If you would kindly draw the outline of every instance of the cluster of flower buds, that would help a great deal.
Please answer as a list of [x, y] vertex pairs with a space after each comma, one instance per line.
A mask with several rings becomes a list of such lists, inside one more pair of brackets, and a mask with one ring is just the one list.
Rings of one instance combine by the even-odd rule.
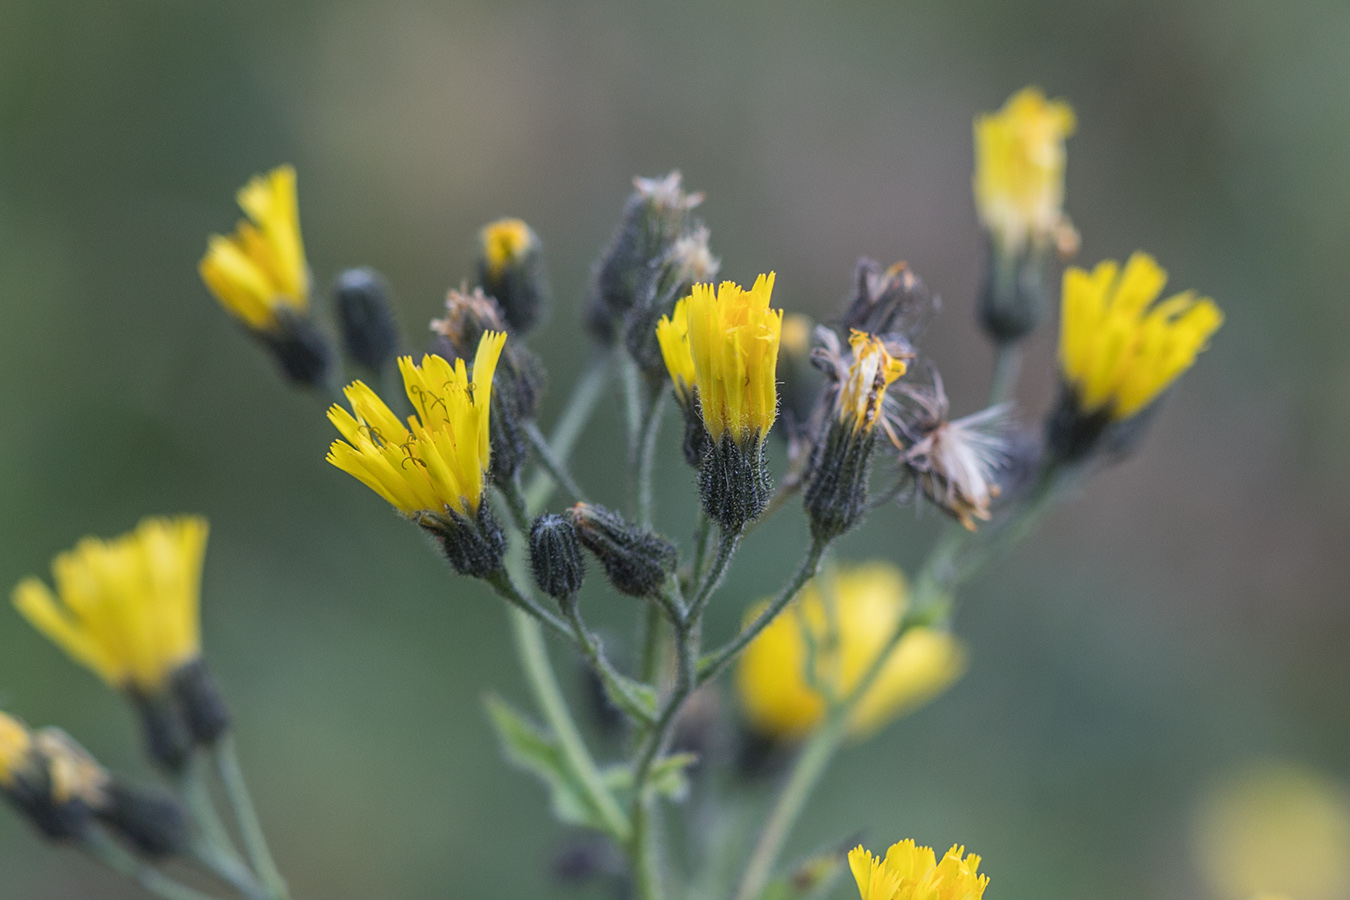
[[14, 606], [41, 632], [111, 686], [125, 693], [141, 714], [150, 752], [157, 763], [174, 772], [183, 768], [193, 746], [213, 746], [229, 728], [230, 715], [201, 655], [199, 613], [200, 576], [208, 530], [206, 521], [195, 516], [176, 519], [145, 519], [134, 532], [110, 541], [88, 538], [53, 561], [56, 594], [37, 578], [24, 579], [13, 592]]
[[604, 344], [624, 343], [641, 370], [659, 378], [663, 361], [653, 335], [657, 321], [671, 313], [677, 300], [687, 295], [695, 283], [712, 280], [720, 265], [710, 252], [708, 230], [695, 220], [690, 212], [702, 202], [703, 194], [685, 192], [679, 171], [660, 178], [635, 178], [635, 189], [626, 202], [619, 226], [598, 265], [587, 321], [592, 333]]
[[166, 794], [133, 786], [111, 775], [82, 747], [60, 729], [48, 728], [32, 731], [21, 722], [0, 711], [0, 792], [51, 840], [80, 840], [100, 824], [108, 827], [141, 854], [156, 858], [176, 855], [186, 850], [191, 836], [186, 813], [177, 801]]

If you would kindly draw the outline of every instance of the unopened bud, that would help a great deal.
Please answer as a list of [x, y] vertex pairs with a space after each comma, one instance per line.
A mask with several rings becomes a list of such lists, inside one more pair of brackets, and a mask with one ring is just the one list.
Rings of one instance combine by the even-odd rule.
[[189, 733], [197, 744], [207, 746], [215, 744], [229, 729], [231, 718], [229, 710], [219, 689], [204, 661], [199, 658], [179, 668], [172, 677], [172, 689], [180, 707]]
[[330, 339], [310, 316], [278, 313], [279, 326], [277, 332], [260, 332], [255, 335], [273, 354], [284, 375], [298, 385], [311, 388], [325, 388], [330, 382], [336, 352]]
[[656, 263], [649, 281], [640, 291], [625, 319], [625, 342], [630, 354], [644, 372], [653, 379], [665, 378], [667, 371], [656, 334], [658, 321], [672, 315], [677, 302], [690, 294], [695, 283], [712, 283], [720, 267], [720, 261], [713, 256], [709, 247], [709, 230], [704, 226], [698, 225], [675, 240], [662, 259]]
[[585, 565], [575, 529], [567, 518], [556, 514], [545, 514], [536, 519], [530, 530], [530, 557], [535, 580], [542, 591], [560, 602], [568, 602], [581, 587], [585, 576]]
[[440, 544], [452, 568], [461, 575], [482, 578], [501, 570], [506, 544], [505, 534], [491, 512], [488, 503], [481, 502], [473, 519], [469, 519], [452, 509], [446, 508], [443, 516], [422, 516], [417, 523], [434, 536]]
[[173, 696], [166, 694], [151, 695], [139, 692], [132, 692], [131, 699], [140, 716], [147, 752], [152, 761], [170, 773], [180, 773], [186, 764], [192, 749], [193, 741], [182, 711]]
[[550, 301], [551, 293], [545, 268], [541, 243], [532, 229], [521, 219], [501, 219], [486, 226], [480, 234], [480, 251], [478, 261], [478, 279], [485, 291], [497, 301], [508, 323], [516, 333], [525, 333], [535, 324]]
[[107, 805], [97, 811], [97, 817], [121, 835], [141, 853], [152, 858], [159, 858], [178, 855], [186, 851], [191, 841], [191, 832], [186, 812], [178, 802], [166, 794], [132, 787], [115, 780], [107, 787]]
[[579, 503], [570, 509], [568, 514], [580, 542], [601, 562], [612, 585], [620, 592], [631, 596], [646, 597], [657, 593], [663, 583], [675, 570], [678, 561], [676, 549], [670, 541], [646, 529], [629, 524], [617, 513], [594, 504]]
[[875, 433], [870, 430], [855, 431], [843, 422], [831, 421], [826, 437], [817, 448], [804, 500], [813, 538], [819, 542], [833, 540], [859, 525], [867, 512], [867, 487], [870, 457], [875, 444]]
[[338, 278], [334, 288], [334, 297], [345, 351], [352, 361], [375, 372], [380, 372], [393, 363], [400, 347], [397, 326], [389, 300], [387, 284], [380, 274], [369, 268], [354, 268], [343, 272]]
[[592, 299], [587, 315], [588, 325], [597, 338], [607, 344], [615, 342], [628, 314], [646, 295], [659, 266], [681, 234], [685, 233], [689, 211], [701, 202], [703, 194], [688, 194], [683, 190], [680, 173], [676, 171], [660, 179], [636, 178], [634, 182], [635, 189], [626, 203], [620, 224], [598, 267]]
[[1000, 344], [1017, 342], [1034, 330], [1044, 316], [1047, 303], [1044, 285], [1044, 271], [1047, 263], [1045, 250], [1028, 248], [1015, 255], [999, 251], [991, 242], [985, 281], [980, 296], [979, 323], [992, 340]]

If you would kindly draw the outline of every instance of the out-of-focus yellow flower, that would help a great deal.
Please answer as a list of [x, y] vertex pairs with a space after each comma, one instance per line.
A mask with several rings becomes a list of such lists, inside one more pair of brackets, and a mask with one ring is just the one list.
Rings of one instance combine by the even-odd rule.
[[[748, 646], [737, 666], [736, 686], [740, 701], [753, 727], [770, 736], [786, 739], [800, 738], [821, 723], [826, 711], [825, 697], [807, 680], [808, 644], [803, 630], [813, 638], [816, 649], [814, 681], [838, 697], [846, 695], [857, 685], [901, 619], [908, 604], [908, 589], [903, 574], [889, 563], [875, 562], [838, 570], [827, 584], [834, 602], [828, 605], [817, 580], [805, 587], [793, 606], [767, 626]], [[923, 705], [949, 687], [964, 671], [965, 651], [960, 641], [945, 631], [914, 627], [900, 640], [876, 681], [857, 706], [847, 727], [854, 738], [867, 736], [891, 720]], [[766, 604], [758, 604], [746, 618], [758, 616]]]
[[912, 839], [891, 845], [884, 858], [875, 857], [861, 846], [854, 848], [848, 855], [849, 866], [859, 889], [861, 900], [980, 900], [988, 883], [988, 876], [976, 873], [982, 858], [974, 854], [966, 855], [962, 846], [953, 846], [939, 862], [931, 848], [917, 846]]
[[1344, 785], [1316, 771], [1292, 763], [1268, 762], [1233, 772], [1213, 785], [1197, 804], [1193, 833], [1197, 864], [1216, 897], [1222, 900], [1273, 900], [1284, 896], [1296, 900], [1341, 900], [1350, 895], [1350, 793]]
[[200, 276], [222, 305], [252, 330], [272, 334], [280, 330], [279, 315], [285, 311], [301, 317], [308, 309], [310, 281], [299, 225], [295, 168], [285, 164], [264, 175], [257, 175], [237, 193], [237, 201], [249, 219], [240, 221], [232, 236], [212, 235], [208, 240], [208, 248], [199, 265]]
[[462, 358], [452, 364], [437, 355], [426, 355], [419, 366], [406, 356], [398, 360], [407, 394], [416, 412], [405, 427], [373, 390], [358, 380], [344, 389], [355, 415], [335, 404], [327, 413], [345, 440], [334, 440], [326, 460], [357, 478], [410, 518], [424, 514], [444, 518], [446, 509], [471, 520], [478, 511], [490, 462], [489, 419], [493, 375], [506, 340], [505, 333], [486, 331], [478, 343], [471, 378]]
[[777, 415], [776, 365], [782, 326], [782, 311], [769, 307], [775, 274], [760, 275], [749, 292], [732, 282], [723, 282], [715, 290], [712, 284], [695, 284], [690, 296], [679, 301], [671, 317], [663, 317], [656, 329], [663, 357], [681, 400], [688, 406], [695, 390], [709, 436], [716, 445], [726, 433], [742, 446], [752, 444], [768, 431]]
[[32, 735], [22, 723], [0, 711], [0, 789], [11, 789], [20, 775], [30, 766], [32, 747]]
[[1065, 141], [1075, 130], [1075, 116], [1067, 102], [1049, 101], [1037, 87], [1026, 87], [1010, 97], [999, 112], [979, 115], [974, 122], [975, 157], [974, 192], [979, 217], [1001, 253], [1016, 256], [1031, 247], [1042, 247], [1057, 239], [1068, 225], [1062, 210], [1064, 197]]
[[88, 536], [72, 550], [56, 556], [52, 565], [56, 594], [37, 578], [27, 578], [13, 590], [13, 604], [39, 631], [110, 685], [148, 696], [162, 695], [172, 674], [200, 657], [200, 580], [208, 529], [205, 518], [183, 517], [174, 519], [147, 518], [132, 532], [109, 541]]
[[1168, 276], [1150, 255], [1138, 251], [1129, 258], [1123, 270], [1114, 260], [1101, 262], [1090, 272], [1073, 266], [1064, 272], [1059, 357], [1063, 378], [1074, 390], [1079, 412], [1090, 415], [1102, 412], [1111, 421], [1125, 420], [1139, 413], [1190, 367], [1224, 319], [1214, 301], [1188, 290], [1157, 302]]
[[480, 236], [483, 258], [487, 275], [493, 279], [499, 278], [508, 265], [520, 262], [536, 242], [533, 232], [523, 220], [515, 218], [506, 218], [491, 223], [483, 229]]
[[906, 362], [892, 355], [881, 338], [858, 330], [853, 330], [850, 337], [852, 361], [845, 379], [842, 383], [839, 404], [839, 419], [842, 424], [850, 425], [855, 434], [861, 430], [870, 432], [879, 419], [887, 387], [906, 372]]

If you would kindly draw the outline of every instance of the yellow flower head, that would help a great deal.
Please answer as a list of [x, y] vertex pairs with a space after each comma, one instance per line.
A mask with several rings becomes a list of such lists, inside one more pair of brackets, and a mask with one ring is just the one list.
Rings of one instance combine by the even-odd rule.
[[879, 418], [887, 387], [906, 372], [906, 363], [889, 352], [884, 342], [876, 336], [854, 329], [851, 334], [852, 361], [846, 379], [842, 382], [839, 403], [839, 421], [844, 424], [850, 424], [855, 434], [860, 430], [871, 431]]
[[207, 286], [225, 308], [252, 330], [271, 333], [278, 330], [278, 314], [284, 310], [299, 315], [308, 309], [310, 281], [299, 225], [295, 169], [286, 164], [265, 175], [257, 175], [238, 192], [237, 202], [249, 218], [238, 223], [233, 236], [211, 235], [207, 250], [199, 265], [200, 275]]
[[732, 282], [723, 282], [715, 290], [712, 284], [694, 285], [691, 295], [679, 301], [671, 317], [662, 317], [656, 331], [666, 365], [682, 403], [689, 408], [696, 392], [706, 429], [715, 445], [728, 432], [737, 443], [748, 444], [769, 431], [777, 415], [776, 368], [783, 312], [769, 307], [775, 274], [760, 275], [749, 292]]
[[0, 711], [0, 789], [11, 789], [16, 781], [31, 766], [33, 739], [31, 733], [22, 723]]
[[917, 846], [911, 839], [891, 845], [884, 858], [876, 857], [859, 845], [848, 854], [849, 867], [859, 888], [861, 900], [981, 900], [989, 876], [976, 874], [981, 858], [975, 854], [965, 855], [963, 846], [953, 846], [939, 862], [931, 848]]
[[1055, 239], [1066, 223], [1062, 209], [1064, 196], [1065, 140], [1075, 131], [1075, 116], [1070, 106], [1062, 101], [1049, 101], [1037, 87], [1026, 87], [1010, 97], [999, 112], [979, 115], [974, 122], [975, 156], [974, 193], [980, 220], [1002, 252], [1016, 256], [1031, 246], [1040, 247]]
[[416, 414], [408, 417], [406, 428], [373, 390], [358, 380], [344, 389], [355, 415], [335, 404], [327, 414], [345, 440], [333, 441], [326, 461], [357, 478], [410, 518], [425, 514], [444, 517], [446, 509], [472, 520], [478, 510], [490, 461], [489, 418], [493, 375], [506, 340], [505, 333], [486, 331], [478, 343], [471, 378], [462, 358], [452, 364], [437, 355], [426, 355], [419, 366], [406, 356], [398, 360], [405, 387]]
[[499, 278], [507, 266], [519, 262], [536, 242], [533, 232], [523, 220], [514, 218], [506, 218], [491, 223], [483, 229], [480, 236], [483, 258], [488, 276], [493, 279]]
[[[816, 655], [814, 682], [841, 698], [851, 692], [876, 658], [908, 606], [908, 590], [903, 574], [889, 563], [877, 562], [841, 569], [820, 586], [821, 578], [809, 583], [791, 608], [767, 626], [748, 646], [737, 666], [736, 689], [748, 719], [757, 730], [777, 738], [794, 739], [807, 734], [824, 720], [826, 700], [807, 678], [808, 645], [802, 629], [815, 639]], [[950, 686], [965, 669], [964, 645], [946, 631], [914, 627], [902, 638], [869, 691], [862, 697], [848, 725], [853, 737], [865, 737], [895, 718], [920, 707]], [[763, 611], [764, 603], [751, 610], [749, 619]]]
[[1222, 323], [1224, 317], [1213, 301], [1188, 290], [1156, 303], [1168, 276], [1148, 254], [1134, 253], [1122, 270], [1114, 260], [1100, 263], [1090, 272], [1074, 266], [1064, 271], [1059, 356], [1062, 375], [1075, 392], [1079, 409], [1086, 414], [1104, 412], [1110, 420], [1129, 419], [1148, 405], [1188, 369]]
[[147, 518], [132, 532], [109, 541], [88, 536], [52, 561], [55, 595], [39, 578], [26, 578], [13, 591], [13, 604], [30, 623], [77, 661], [91, 670], [111, 686], [148, 695], [162, 694], [172, 674], [200, 656], [200, 579], [209, 525], [200, 517], [173, 518]]

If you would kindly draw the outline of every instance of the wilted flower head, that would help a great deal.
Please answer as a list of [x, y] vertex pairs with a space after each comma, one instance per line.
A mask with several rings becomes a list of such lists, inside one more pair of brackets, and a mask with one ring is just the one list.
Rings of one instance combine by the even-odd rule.
[[949, 419], [949, 404], [939, 375], [934, 371], [932, 388], [914, 387], [905, 392], [904, 402], [896, 402], [887, 407], [888, 434], [900, 452], [900, 462], [912, 473], [928, 500], [972, 531], [976, 520], [989, 520], [991, 502], [1001, 493], [997, 475], [1010, 456], [1007, 435], [1010, 424], [1010, 407], [998, 405], [955, 420]]
[[857, 262], [853, 294], [842, 320], [843, 329], [863, 331], [883, 336], [895, 347], [902, 350], [912, 349], [910, 345], [941, 306], [940, 298], [932, 294], [919, 276], [904, 262], [898, 262], [884, 269], [872, 259], [862, 258]]
[[279, 314], [286, 312], [299, 316], [308, 311], [310, 279], [299, 227], [295, 168], [285, 165], [253, 178], [237, 195], [239, 205], [249, 218], [239, 222], [235, 234], [230, 236], [212, 235], [208, 241], [208, 249], [199, 266], [202, 279], [224, 307], [252, 330], [273, 333], [280, 327]]
[[848, 861], [862, 900], [981, 900], [989, 876], [976, 874], [981, 858], [975, 854], [965, 855], [965, 847], [953, 846], [939, 862], [931, 848], [917, 846], [912, 839], [891, 845], [884, 858], [876, 857], [860, 846], [849, 852]]
[[1049, 101], [1037, 87], [1026, 87], [1010, 97], [999, 112], [979, 115], [974, 122], [975, 152], [974, 194], [980, 219], [1000, 253], [1017, 257], [1029, 248], [1044, 246], [1057, 240], [1061, 232], [1071, 229], [1063, 213], [1064, 188], [1065, 140], [1074, 133], [1075, 119], [1072, 109], [1064, 101]]
[[853, 359], [845, 378], [840, 385], [838, 408], [839, 421], [849, 426], [855, 433], [861, 430], [871, 431], [881, 415], [887, 387], [906, 372], [906, 362], [890, 353], [884, 341], [874, 335], [854, 329], [849, 340]]
[[[909, 590], [903, 574], [890, 563], [878, 562], [843, 568], [828, 578], [819, 577], [807, 585], [789, 610], [770, 623], [749, 645], [738, 664], [735, 683], [738, 696], [752, 727], [762, 734], [779, 739], [802, 738], [824, 720], [827, 701], [813, 685], [822, 684], [837, 697], [848, 696], [874, 661], [909, 606]], [[892, 651], [881, 673], [854, 710], [848, 726], [853, 737], [865, 737], [892, 720], [922, 706], [948, 688], [964, 670], [965, 649], [948, 631], [913, 627]], [[804, 629], [816, 646], [814, 672], [808, 672], [808, 647]], [[761, 602], [746, 617], [752, 620], [766, 606]]]

